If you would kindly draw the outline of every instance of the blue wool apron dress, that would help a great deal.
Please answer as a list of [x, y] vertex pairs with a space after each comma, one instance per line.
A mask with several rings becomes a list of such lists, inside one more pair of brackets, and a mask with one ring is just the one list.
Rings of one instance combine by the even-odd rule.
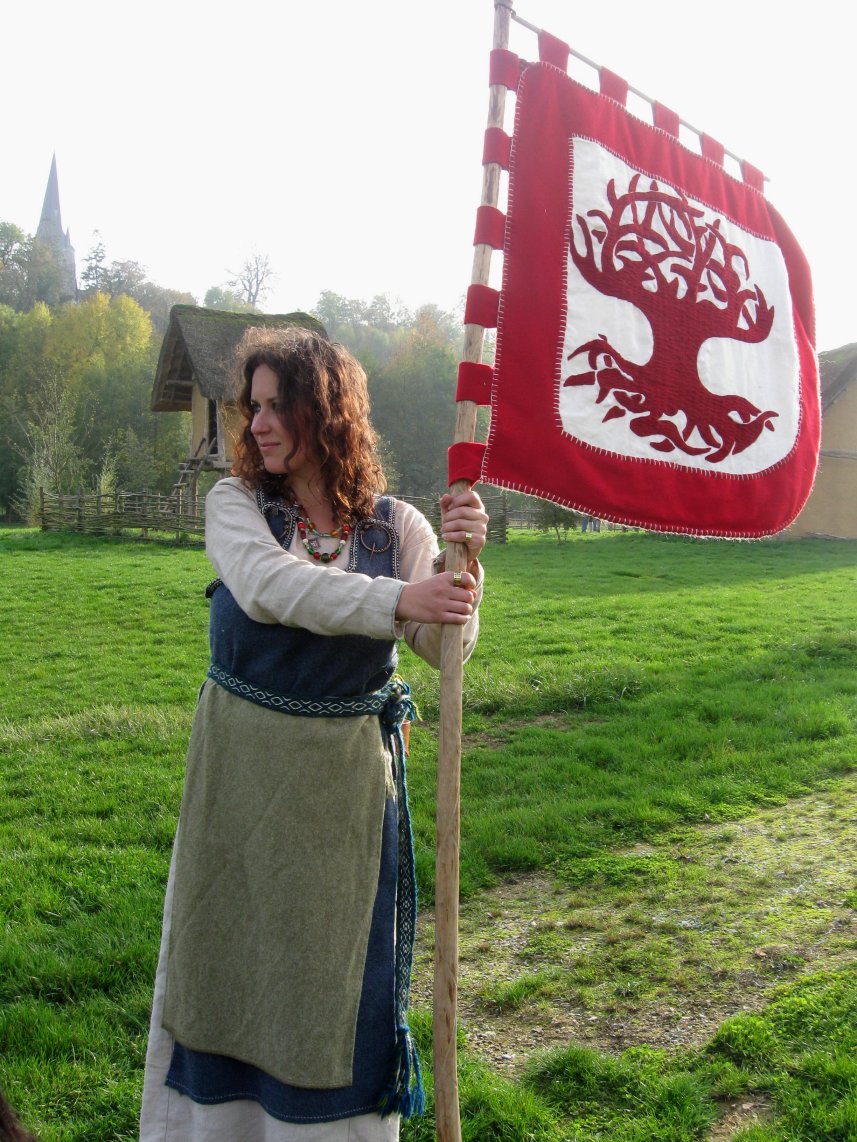
[[[419, 1113], [424, 1103], [418, 1063], [406, 1022], [416, 908], [413, 854], [400, 723], [413, 714], [406, 686], [396, 679], [397, 643], [355, 635], [322, 636], [300, 628], [254, 622], [240, 609], [225, 584], [215, 581], [210, 590], [211, 664], [194, 719], [175, 855], [175, 872], [163, 1025], [175, 1038], [166, 1084], [203, 1105], [250, 1098], [284, 1123], [318, 1123], [370, 1113]], [[400, 578], [394, 500], [377, 499], [375, 517], [356, 524], [346, 571]], [[295, 532], [298, 509], [259, 490], [256, 500], [280, 546], [287, 550]]]

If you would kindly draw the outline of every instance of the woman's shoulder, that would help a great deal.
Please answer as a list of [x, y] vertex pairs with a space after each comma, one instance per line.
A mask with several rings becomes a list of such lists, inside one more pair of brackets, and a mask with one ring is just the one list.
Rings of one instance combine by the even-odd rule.
[[238, 477], [224, 477], [216, 482], [206, 495], [206, 505], [218, 501], [230, 500], [234, 501], [244, 499], [255, 501], [255, 492], [244, 480]]
[[232, 527], [237, 519], [254, 516], [259, 514], [256, 492], [240, 478], [226, 477], [217, 482], [209, 491], [205, 498], [205, 514], [207, 531], [221, 523]]

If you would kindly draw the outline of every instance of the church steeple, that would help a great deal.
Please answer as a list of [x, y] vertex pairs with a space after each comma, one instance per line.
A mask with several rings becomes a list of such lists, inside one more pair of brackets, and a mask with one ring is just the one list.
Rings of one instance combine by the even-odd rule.
[[75, 257], [69, 231], [63, 231], [59, 195], [56, 155], [54, 154], [52, 161], [40, 219], [36, 234], [36, 242], [52, 250], [60, 276], [60, 300], [69, 300], [77, 297], [77, 288]]
[[52, 161], [39, 224], [36, 236], [43, 240], [47, 240], [63, 236], [57, 172], [56, 156], [54, 153]]

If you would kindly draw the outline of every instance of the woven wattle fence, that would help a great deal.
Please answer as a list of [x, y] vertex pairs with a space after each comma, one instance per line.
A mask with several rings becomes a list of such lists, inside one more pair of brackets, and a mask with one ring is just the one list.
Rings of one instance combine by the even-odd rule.
[[[535, 508], [516, 511], [511, 505], [509, 495], [503, 491], [487, 489], [483, 492], [481, 497], [489, 515], [489, 525], [488, 538], [491, 543], [505, 544], [507, 540], [507, 532], [510, 527], [528, 527], [529, 523], [521, 521], [526, 518], [527, 511], [534, 514]], [[427, 496], [400, 495], [396, 497], [406, 501], [417, 508], [429, 521], [437, 533], [440, 528], [439, 499], [437, 495]]]
[[[96, 535], [115, 535], [147, 537], [162, 533], [181, 538], [200, 538], [204, 537], [205, 517], [203, 498], [179, 497], [147, 492], [128, 492], [107, 494], [83, 493], [62, 496], [40, 491], [39, 523], [44, 531], [72, 531]], [[530, 527], [525, 511], [514, 513], [508, 506], [506, 493], [489, 492], [485, 498], [491, 518], [489, 539], [495, 543], [506, 543], [508, 527]], [[416, 507], [438, 528], [440, 523], [438, 496], [400, 496]]]
[[98, 535], [138, 535], [143, 538], [162, 533], [181, 539], [202, 538], [204, 534], [204, 501], [178, 496], [170, 496], [146, 492], [130, 493], [57, 495], [40, 490], [39, 522], [44, 531], [70, 531]]

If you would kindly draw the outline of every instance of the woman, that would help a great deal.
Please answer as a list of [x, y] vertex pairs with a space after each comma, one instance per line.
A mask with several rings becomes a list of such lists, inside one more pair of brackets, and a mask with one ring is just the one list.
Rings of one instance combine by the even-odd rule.
[[377, 494], [385, 488], [370, 424], [365, 374], [347, 350], [305, 330], [250, 330], [242, 344], [238, 404], [245, 420], [232, 477], [218, 482], [206, 500], [206, 546], [219, 578], [210, 588], [212, 664], [197, 706], [167, 898], [144, 1086], [140, 1139], [222, 1142], [385, 1142], [398, 1137], [399, 1117], [421, 1109], [419, 1070], [406, 1022], [415, 908], [412, 847], [405, 789], [401, 722], [412, 712], [406, 688], [395, 679], [396, 641], [403, 637], [419, 656], [438, 666], [441, 622], [463, 625], [466, 656], [476, 641], [487, 517], [475, 492], [441, 497], [441, 537], [468, 546], [468, 571], [449, 573], [429, 524], [413, 507]]
[[22, 1125], [15, 1112], [0, 1088], [0, 1142], [37, 1142], [35, 1136], [26, 1130]]

